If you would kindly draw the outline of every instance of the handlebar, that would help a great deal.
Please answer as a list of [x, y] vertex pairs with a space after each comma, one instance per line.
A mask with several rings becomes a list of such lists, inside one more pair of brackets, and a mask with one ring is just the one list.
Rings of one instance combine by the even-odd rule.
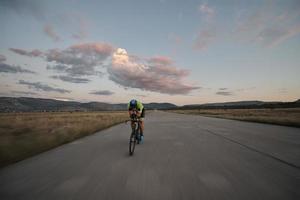
[[131, 119], [125, 121], [126, 125], [127, 123], [127, 122], [131, 121], [132, 122], [138, 122], [143, 121], [139, 118], [133, 118]]
[[137, 112], [137, 110], [135, 109], [131, 111], [133, 111], [133, 112], [130, 117], [131, 119], [130, 120], [126, 120], [125, 123], [128, 124], [126, 123], [130, 121], [133, 122], [138, 122], [143, 121], [138, 117]]
[[136, 122], [143, 121], [141, 119], [137, 118], [133, 119], [129, 120], [131, 121]]

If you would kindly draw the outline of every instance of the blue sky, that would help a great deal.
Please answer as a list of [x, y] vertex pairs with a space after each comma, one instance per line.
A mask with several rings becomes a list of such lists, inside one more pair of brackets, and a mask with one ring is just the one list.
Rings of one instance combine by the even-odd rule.
[[0, 96], [23, 96], [82, 101], [98, 101], [116, 103], [129, 101], [133, 97], [145, 102], [171, 102], [179, 105], [215, 102], [251, 100], [280, 101], [292, 101], [300, 98], [300, 18], [300, 2], [296, 0], [274, 0], [240, 1], [236, 0], [218, 1], [182, 1], [160, 0], [155, 1], [133, 0], [113, 1], [71, 0], [67, 1], [23, 0], [0, 0], [0, 23], [1, 27], [0, 48], [0, 75], [1, 79]]

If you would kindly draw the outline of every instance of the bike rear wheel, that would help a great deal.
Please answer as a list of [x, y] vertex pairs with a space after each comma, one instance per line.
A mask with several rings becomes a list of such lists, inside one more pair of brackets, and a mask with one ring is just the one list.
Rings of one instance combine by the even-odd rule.
[[132, 155], [133, 155], [135, 148], [136, 141], [136, 137], [133, 133], [130, 138], [129, 145], [129, 154]]

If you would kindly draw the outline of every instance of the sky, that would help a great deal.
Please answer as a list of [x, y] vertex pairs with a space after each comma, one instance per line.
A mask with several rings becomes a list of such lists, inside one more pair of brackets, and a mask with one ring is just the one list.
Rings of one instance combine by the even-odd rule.
[[134, 98], [146, 103], [155, 102], [168, 102], [179, 105], [251, 100], [274, 101], [294, 101], [300, 98], [300, 0], [212, 0], [208, 1], [184, 0], [112, 0], [108, 1], [94, 0], [0, 0], [0, 96], [49, 98], [61, 100], [86, 102], [95, 101], [113, 103], [124, 103]]

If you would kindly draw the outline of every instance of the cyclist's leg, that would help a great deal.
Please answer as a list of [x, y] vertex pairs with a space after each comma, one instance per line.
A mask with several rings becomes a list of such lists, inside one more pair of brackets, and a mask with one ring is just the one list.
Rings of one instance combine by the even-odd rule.
[[135, 126], [135, 124], [132, 120], [131, 123], [132, 133], [130, 134], [134, 134]]
[[142, 136], [144, 132], [144, 121], [140, 121], [139, 124], [140, 122], [140, 132]]
[[141, 120], [140, 124], [141, 128], [141, 134], [143, 137], [144, 129], [144, 123], [145, 113], [145, 109], [143, 108], [141, 115]]
[[144, 140], [144, 136], [143, 132], [144, 128], [144, 124], [143, 120], [142, 122], [143, 118], [139, 118], [142, 120], [140, 121], [139, 122], [139, 126], [140, 140], [141, 144], [143, 144]]

